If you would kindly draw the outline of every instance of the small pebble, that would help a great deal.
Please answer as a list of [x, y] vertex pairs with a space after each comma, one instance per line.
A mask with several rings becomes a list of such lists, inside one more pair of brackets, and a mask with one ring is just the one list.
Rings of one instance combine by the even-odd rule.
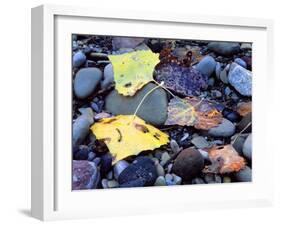
[[163, 166], [169, 161], [171, 157], [170, 156], [168, 153], [169, 152], [164, 152], [161, 157], [160, 165], [161, 164]]
[[95, 157], [97, 158], [93, 159], [93, 162], [97, 165], [99, 165], [101, 161], [101, 158], [99, 157]]
[[224, 176], [223, 179], [223, 183], [231, 183], [231, 178], [227, 176]]
[[115, 188], [119, 186], [118, 182], [115, 180], [109, 180], [107, 183], [108, 188]]
[[102, 179], [101, 183], [103, 188], [105, 189], [108, 188], [108, 180], [106, 179]]
[[88, 155], [88, 161], [93, 161], [93, 160], [96, 156], [97, 155], [93, 152], [89, 152]]
[[195, 178], [192, 180], [192, 184], [205, 184], [205, 181], [201, 178]]
[[159, 176], [156, 180], [154, 184], [154, 186], [166, 186], [167, 185], [165, 180], [164, 176]]
[[171, 173], [173, 165], [171, 162], [167, 167], [167, 173]]
[[195, 145], [197, 148], [201, 149], [206, 148], [210, 146], [210, 144], [205, 138], [201, 136], [196, 136], [198, 137], [194, 137], [191, 141], [191, 143]]
[[170, 142], [170, 146], [172, 150], [174, 153], [178, 153], [180, 150], [180, 148], [176, 141], [172, 139]]
[[173, 180], [175, 184], [176, 185], [180, 185], [182, 181], [182, 178], [174, 174], [172, 174], [173, 176]]
[[164, 168], [163, 168], [161, 164], [157, 164], [156, 167], [157, 172], [158, 176], [164, 176], [165, 174]]
[[108, 180], [112, 180], [113, 178], [113, 171], [109, 171], [106, 176], [106, 177]]
[[236, 173], [235, 172], [235, 177], [238, 182], [251, 182], [252, 180], [252, 172], [251, 167], [250, 169], [247, 165], [245, 168]]

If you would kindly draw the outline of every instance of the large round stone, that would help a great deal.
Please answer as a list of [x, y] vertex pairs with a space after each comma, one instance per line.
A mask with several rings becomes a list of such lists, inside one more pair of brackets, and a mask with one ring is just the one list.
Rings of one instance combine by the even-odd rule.
[[[155, 125], [161, 125], [165, 123], [167, 116], [167, 94], [162, 88], [158, 88], [148, 95], [144, 101], [141, 105], [138, 111], [137, 115], [148, 123]], [[140, 103], [143, 97], [152, 89], [157, 86], [155, 84], [149, 83], [139, 91], [135, 95], [131, 97], [127, 96], [124, 96], [120, 94], [114, 89], [106, 98], [105, 102], [105, 106], [106, 110], [116, 115], [132, 115], [135, 111]]]
[[77, 73], [74, 80], [74, 90], [75, 94], [77, 97], [82, 99], [87, 97], [93, 93], [99, 83], [102, 78], [102, 72], [97, 68], [82, 68], [84, 69], [80, 69]]
[[172, 172], [179, 176], [185, 181], [189, 181], [199, 175], [204, 167], [204, 159], [200, 152], [194, 148], [187, 148], [180, 152], [180, 153], [175, 160], [172, 170]]

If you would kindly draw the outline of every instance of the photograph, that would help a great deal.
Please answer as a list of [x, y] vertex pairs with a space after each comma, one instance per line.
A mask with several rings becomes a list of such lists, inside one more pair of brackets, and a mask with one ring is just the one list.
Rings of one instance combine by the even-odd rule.
[[169, 39], [158, 37], [124, 37], [89, 34], [72, 34], [69, 55], [72, 61], [71, 74], [64, 76], [72, 76], [72, 89], [72, 127], [72, 185], [72, 190], [123, 188], [184, 185], [189, 186], [248, 182], [252, 182], [252, 43], [216, 40]]

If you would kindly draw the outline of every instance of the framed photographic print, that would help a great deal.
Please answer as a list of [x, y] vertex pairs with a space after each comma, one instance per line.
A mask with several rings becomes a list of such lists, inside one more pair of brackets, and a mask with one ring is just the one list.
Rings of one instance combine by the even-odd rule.
[[202, 16], [159, 13], [100, 11], [85, 8], [45, 5], [32, 9], [32, 216], [43, 220], [151, 213], [166, 211], [181, 211], [206, 208], [223, 208], [268, 205], [272, 203], [272, 179], [266, 175], [272, 166], [272, 150], [265, 134], [268, 129], [266, 108], [272, 103], [266, 98], [271, 94], [270, 85], [274, 81], [271, 69], [272, 49], [272, 21], [259, 19]]

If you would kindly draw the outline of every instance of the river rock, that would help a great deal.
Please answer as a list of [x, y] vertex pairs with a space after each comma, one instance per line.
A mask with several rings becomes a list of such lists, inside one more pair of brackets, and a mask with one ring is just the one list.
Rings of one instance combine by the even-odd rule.
[[215, 59], [211, 56], [206, 56], [196, 65], [196, 69], [202, 73], [203, 74], [209, 76], [211, 76], [213, 72], [214, 72], [216, 67], [216, 63]]
[[156, 180], [154, 184], [154, 186], [166, 186], [166, 181], [164, 177], [165, 176], [159, 176]]
[[112, 166], [112, 157], [110, 153], [108, 151], [107, 153], [101, 156], [101, 164], [100, 171], [102, 176], [105, 176], [110, 170]]
[[252, 159], [252, 134], [250, 134], [245, 141], [244, 145], [243, 146], [243, 154], [247, 159], [251, 161]]
[[123, 37], [114, 37], [112, 41], [112, 45], [114, 50], [117, 50], [123, 48], [134, 48], [140, 44], [144, 41], [144, 38], [133, 38], [129, 37], [131, 38]]
[[228, 76], [229, 83], [242, 95], [245, 96], [251, 96], [252, 94], [252, 72], [246, 69], [235, 63], [232, 63]]
[[204, 160], [202, 156], [199, 151], [198, 151], [194, 148], [188, 148], [181, 151], [175, 160], [174, 164], [172, 168], [172, 172], [180, 177], [185, 181], [189, 181], [201, 173], [201, 172], [204, 167]]
[[232, 136], [235, 132], [235, 125], [230, 121], [224, 118], [223, 119], [221, 124], [220, 124], [216, 127], [214, 127], [208, 130], [207, 134], [214, 137], [228, 137]]
[[220, 55], [229, 56], [233, 55], [239, 52], [240, 51], [240, 47], [239, 43], [229, 42], [210, 42], [207, 47], [208, 47], [208, 49], [215, 52]]
[[247, 64], [244, 60], [240, 58], [237, 58], [233, 61], [238, 64], [244, 68], [247, 68]]
[[164, 168], [163, 168], [161, 164], [157, 164], [156, 167], [158, 177], [159, 176], [164, 176], [165, 174]]
[[216, 78], [219, 79], [220, 79], [220, 74], [222, 70], [221, 65], [218, 61], [216, 64], [215, 70]]
[[201, 136], [198, 136], [194, 137], [191, 141], [191, 143], [195, 145], [197, 148], [201, 149], [205, 148], [210, 147], [210, 143], [203, 137]]
[[76, 52], [73, 56], [72, 60], [73, 62], [73, 67], [79, 67], [85, 63], [86, 62], [86, 58], [85, 54], [81, 51]]
[[161, 156], [161, 158], [160, 165], [164, 166], [170, 159], [171, 158], [169, 154], [167, 153], [169, 152], [164, 152]]
[[122, 171], [118, 178], [118, 181], [120, 185], [120, 187], [132, 187], [147, 186], [153, 186], [157, 178], [157, 171], [154, 163], [150, 158], [140, 156], [142, 157], [137, 157], [135, 161]]
[[93, 116], [94, 118], [93, 112], [91, 108], [80, 108], [79, 110], [81, 113], [81, 115], [75, 120], [73, 124], [72, 137], [72, 143], [74, 147], [81, 144], [83, 142], [87, 135], [88, 135], [90, 126], [94, 123]]
[[101, 82], [101, 88], [104, 89], [105, 89], [111, 85], [114, 81], [114, 75], [113, 68], [112, 64], [107, 64], [109, 65], [105, 66], [104, 71], [103, 80]]
[[83, 99], [87, 97], [92, 94], [94, 90], [95, 90], [99, 83], [102, 78], [102, 72], [97, 68], [82, 68], [84, 69], [80, 69], [77, 73], [74, 80], [74, 89], [75, 95], [79, 98]]
[[235, 175], [235, 179], [239, 182], [251, 182], [252, 180], [252, 172], [251, 167], [250, 169], [247, 165], [245, 168], [236, 173], [235, 173], [234, 177]]
[[73, 171], [72, 180], [72, 189], [75, 190], [90, 189], [97, 188], [98, 185], [100, 180], [100, 174], [98, 169], [95, 163], [94, 162], [86, 161], [82, 161], [84, 160], [79, 161], [73, 160], [73, 168], [72, 173]]
[[[139, 109], [137, 115], [148, 123], [155, 125], [162, 125], [165, 123], [167, 116], [167, 94], [162, 88], [158, 88], [147, 96], [143, 103]], [[149, 83], [139, 91], [132, 97], [124, 96], [120, 94], [115, 90], [108, 94], [105, 101], [105, 107], [107, 111], [112, 113], [116, 115], [132, 115], [141, 101], [144, 96], [152, 89], [157, 86], [155, 84]]]

